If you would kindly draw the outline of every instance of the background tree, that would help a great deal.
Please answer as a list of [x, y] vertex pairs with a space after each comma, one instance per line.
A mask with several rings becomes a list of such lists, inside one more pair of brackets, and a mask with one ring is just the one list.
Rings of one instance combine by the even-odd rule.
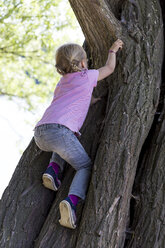
[[[86, 39], [85, 45], [90, 61], [90, 67], [98, 68], [105, 63], [110, 45], [118, 37], [124, 40], [125, 45], [123, 50], [118, 55], [118, 61], [116, 70], [109, 78], [99, 83], [94, 92], [94, 96], [102, 96], [102, 101], [91, 107], [86, 120], [81, 131], [83, 135], [81, 141], [91, 157], [94, 164], [86, 202], [79, 207], [79, 213], [83, 210], [78, 221], [78, 227], [75, 231], [61, 227], [58, 222], [59, 216], [58, 203], [66, 196], [73, 172], [67, 165], [63, 178], [62, 186], [56, 195], [41, 185], [41, 176], [47, 165], [51, 154], [40, 151], [32, 140], [28, 148], [24, 153], [2, 198], [0, 208], [1, 224], [0, 243], [2, 247], [44, 247], [68, 247], [72, 248], [89, 247], [137, 247], [145, 247], [160, 248], [164, 247], [164, 187], [164, 180], [165, 170], [163, 165], [165, 160], [164, 147], [165, 122], [164, 117], [164, 84], [162, 83], [161, 72], [163, 57], [163, 23], [160, 5], [158, 0], [114, 1], [90, 1], [70, 0], [71, 5], [82, 28]], [[162, 1], [162, 10], [165, 5]]]
[[74, 15], [67, 0], [50, 1], [46, 0], [39, 0], [35, 1], [31, 0], [16, 0], [10, 1], [2, 0], [0, 3], [1, 16], [0, 21], [0, 31], [1, 35], [0, 40], [0, 71], [1, 75], [0, 84], [0, 95], [6, 95], [10, 97], [15, 96], [26, 100], [30, 109], [35, 107], [39, 102], [43, 102], [52, 95], [53, 89], [59, 78], [58, 74], [54, 77], [54, 58], [55, 48], [59, 46], [64, 41], [68, 41], [68, 32], [73, 30], [77, 31], [77, 23]]

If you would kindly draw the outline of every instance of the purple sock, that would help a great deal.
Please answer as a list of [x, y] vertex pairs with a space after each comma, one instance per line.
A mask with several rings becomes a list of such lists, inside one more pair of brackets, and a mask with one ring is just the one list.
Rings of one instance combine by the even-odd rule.
[[48, 167], [52, 166], [52, 167], [56, 174], [58, 174], [59, 170], [59, 168], [60, 168], [58, 164], [54, 162], [50, 162], [52, 163], [49, 163]]
[[80, 198], [78, 196], [74, 195], [68, 195], [73, 204], [76, 206]]

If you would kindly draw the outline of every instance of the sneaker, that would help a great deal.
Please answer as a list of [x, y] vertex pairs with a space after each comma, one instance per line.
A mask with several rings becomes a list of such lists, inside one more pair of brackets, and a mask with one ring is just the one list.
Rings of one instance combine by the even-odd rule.
[[58, 178], [58, 176], [53, 169], [52, 166], [49, 166], [46, 170], [42, 177], [43, 180], [43, 184], [46, 188], [56, 191], [58, 190], [61, 184], [61, 182]]
[[67, 197], [59, 204], [61, 219], [60, 218], [59, 223], [63, 226], [67, 227], [68, 228], [75, 229], [76, 227], [76, 208], [74, 204], [72, 202], [69, 197]]

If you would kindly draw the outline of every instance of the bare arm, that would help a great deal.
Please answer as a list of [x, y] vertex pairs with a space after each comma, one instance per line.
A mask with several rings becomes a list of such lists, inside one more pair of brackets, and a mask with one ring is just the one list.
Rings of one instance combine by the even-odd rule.
[[106, 62], [105, 66], [102, 67], [98, 69], [99, 73], [98, 80], [99, 81], [105, 78], [111, 74], [112, 74], [115, 68], [116, 64], [116, 52], [120, 49], [118, 48], [122, 48], [123, 44], [123, 43], [119, 38], [118, 40], [114, 42], [109, 51], [108, 58]]

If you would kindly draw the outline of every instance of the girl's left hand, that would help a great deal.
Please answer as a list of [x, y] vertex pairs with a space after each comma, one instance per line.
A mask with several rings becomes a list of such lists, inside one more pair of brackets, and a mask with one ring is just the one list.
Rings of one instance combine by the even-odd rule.
[[92, 105], [101, 100], [101, 98], [96, 98], [92, 96], [91, 100], [90, 105]]

